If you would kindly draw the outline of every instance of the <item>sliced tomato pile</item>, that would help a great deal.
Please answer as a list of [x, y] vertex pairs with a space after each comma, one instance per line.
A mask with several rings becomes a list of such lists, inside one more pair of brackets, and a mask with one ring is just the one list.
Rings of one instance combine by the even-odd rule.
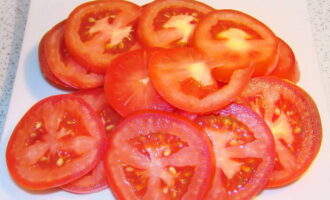
[[299, 180], [311, 165], [320, 148], [322, 137], [321, 121], [315, 101], [297, 84], [300, 78], [300, 71], [293, 49], [264, 23], [242, 11], [214, 8], [196, 0], [156, 0], [142, 6], [123, 0], [85, 2], [76, 7], [68, 16], [45, 33], [39, 44], [39, 59], [40, 69], [45, 79], [56, 87], [67, 90], [67, 94], [51, 96], [36, 103], [19, 121], [9, 140], [6, 155], [8, 169], [14, 181], [25, 189], [34, 190], [45, 190], [57, 188], [73, 193], [93, 193], [109, 188], [117, 199], [135, 200], [140, 199], [175, 200], [179, 199], [202, 200], [247, 200], [255, 198], [265, 189], [284, 186]]

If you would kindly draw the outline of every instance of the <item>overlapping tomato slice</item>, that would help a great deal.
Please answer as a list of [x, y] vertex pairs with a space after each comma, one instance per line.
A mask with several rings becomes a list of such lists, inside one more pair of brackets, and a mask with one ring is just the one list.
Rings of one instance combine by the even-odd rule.
[[319, 150], [322, 138], [322, 130], [320, 117], [316, 105], [311, 97], [303, 90], [299, 87], [286, 81], [273, 77], [260, 77], [253, 78], [241, 95], [240, 99], [237, 101], [250, 107], [260, 115], [266, 122], [270, 128], [275, 139], [276, 149], [276, 158], [275, 167], [268, 184], [268, 187], [276, 187], [285, 185], [293, 182], [299, 178], [308, 168], [316, 156]]
[[131, 51], [116, 58], [112, 63], [106, 74], [106, 78], [104, 88], [107, 99], [114, 109], [123, 116], [126, 116], [135, 111], [146, 109], [151, 109], [168, 111], [172, 111], [174, 108], [163, 99], [154, 88], [151, 82], [148, 71], [148, 67], [150, 58], [158, 49], [141, 49], [139, 50]]
[[7, 147], [6, 156], [8, 169], [11, 175], [16, 182], [25, 188], [35, 190], [43, 190], [60, 186], [72, 181], [87, 173], [94, 168], [101, 158], [105, 145], [105, 132], [101, 120], [88, 104], [80, 98], [70, 95], [56, 95], [42, 100], [33, 106], [23, 117], [17, 125], [11, 136]]
[[240, 93], [248, 82], [254, 69], [250, 67], [236, 70], [231, 77], [228, 84], [223, 84], [216, 81], [211, 72], [214, 65], [207, 57], [195, 50], [190, 48], [175, 48], [173, 49], [166, 49], [155, 52], [150, 61], [149, 66], [149, 72], [153, 85], [162, 97], [169, 103], [182, 110], [195, 113], [205, 113], [217, 110], [231, 103]]
[[105, 157], [105, 166], [108, 176], [109, 183], [115, 195], [118, 199], [155, 199], [159, 200], [166, 199], [184, 199], [199, 200], [203, 198], [209, 187], [211, 182], [214, 170], [214, 157], [210, 142], [206, 135], [194, 124], [185, 119], [173, 114], [157, 111], [143, 111], [130, 116], [120, 123], [110, 138], [109, 148]]
[[133, 49], [140, 48], [136, 36], [136, 32], [137, 20], [140, 14], [140, 7], [131, 2], [119, 0], [113, 0], [111, 1], [93, 1], [82, 4], [74, 9], [68, 17], [65, 29], [65, 40], [68, 50], [73, 57], [81, 63], [87, 66], [91, 71], [99, 73], [105, 73], [106, 69], [111, 63], [112, 60], [118, 55]]
[[150, 47], [161, 47], [165, 48], [191, 45], [191, 39], [196, 25], [199, 20], [207, 13], [213, 10], [211, 7], [198, 1], [188, 0], [178, 0], [174, 1], [170, 0], [161, 0], [159, 1], [154, 1], [144, 6], [139, 22], [138, 31], [138, 35], [140, 40], [143, 45]]
[[46, 79], [47, 79], [52, 83], [57, 86], [68, 89], [81, 89], [94, 88], [102, 86], [104, 81], [104, 75], [93, 73], [86, 69], [85, 66], [78, 64], [75, 59], [72, 58], [67, 51], [67, 49], [64, 40], [64, 32], [65, 22], [63, 21], [56, 25], [44, 35], [39, 45], [39, 63], [42, 71]]
[[[96, 88], [98, 89], [85, 90], [72, 93], [74, 95], [80, 97], [90, 105], [98, 114], [104, 126], [107, 136], [109, 136], [118, 123], [121, 121], [120, 115], [113, 110], [108, 103], [105, 97], [104, 93], [103, 88]], [[109, 187], [108, 186], [106, 176], [103, 164], [103, 160], [100, 160], [96, 167], [87, 174], [76, 180], [65, 185], [61, 186], [61, 188], [67, 191], [74, 193], [88, 193], [97, 192]]]
[[274, 159], [275, 155], [274, 146], [274, 139], [266, 123], [253, 111], [243, 106], [235, 104], [232, 104], [217, 112], [211, 114], [199, 116], [194, 120], [200, 125], [210, 138], [215, 152], [216, 160], [216, 172], [212, 186], [204, 200], [246, 200], [255, 197], [264, 187], [267, 183], [274, 166]]
[[278, 56], [277, 53], [278, 40], [274, 33], [264, 24], [246, 13], [234, 10], [217, 10], [208, 14], [200, 21], [196, 27], [194, 35], [194, 46], [219, 62], [219, 67], [213, 69], [213, 72], [218, 81], [227, 82], [235, 69], [244, 68], [252, 65], [254, 68], [254, 76], [268, 75], [276, 66]]

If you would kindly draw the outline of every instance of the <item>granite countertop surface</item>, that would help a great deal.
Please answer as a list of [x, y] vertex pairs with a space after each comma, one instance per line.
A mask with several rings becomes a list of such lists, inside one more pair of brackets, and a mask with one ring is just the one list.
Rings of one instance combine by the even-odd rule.
[[[30, 0], [0, 0], [0, 22], [1, 20], [0, 29], [0, 134], [2, 132], [7, 112], [17, 67], [23, 37], [27, 18], [27, 14]], [[330, 0], [305, 0], [308, 6], [310, 16], [310, 20], [313, 34], [318, 61], [327, 98], [328, 109], [330, 104]]]

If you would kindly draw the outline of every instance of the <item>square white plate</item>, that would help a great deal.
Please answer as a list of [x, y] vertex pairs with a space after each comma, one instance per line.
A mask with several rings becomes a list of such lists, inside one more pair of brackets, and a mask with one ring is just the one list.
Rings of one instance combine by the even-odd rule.
[[[316, 60], [308, 13], [305, 1], [299, 0], [270, 0], [266, 1], [262, 0], [224, 0], [220, 1], [212, 0], [202, 1], [219, 9], [236, 9], [247, 13], [257, 18], [269, 26], [277, 35], [283, 39], [293, 48], [301, 70], [301, 79], [299, 83], [316, 101], [322, 117], [324, 135], [323, 142], [320, 153], [308, 171], [299, 181], [284, 188], [263, 191], [256, 199], [259, 200], [306, 200], [315, 199], [319, 200], [330, 199], [330, 173], [328, 173], [330, 168], [330, 159], [329, 120], [327, 107], [319, 69]], [[86, 0], [31, 0], [27, 24], [13, 91], [5, 126], [4, 131], [1, 135], [0, 152], [0, 200], [64, 200], [68, 199], [91, 200], [99, 200], [114, 199], [109, 189], [98, 193], [87, 195], [76, 195], [58, 190], [49, 192], [39, 193], [30, 193], [17, 186], [12, 180], [9, 175], [6, 167], [5, 156], [5, 151], [9, 137], [16, 124], [30, 106], [41, 99], [54, 94], [65, 93], [63, 91], [56, 89], [47, 83], [43, 78], [39, 69], [37, 52], [38, 44], [41, 38], [53, 25], [66, 18], [72, 9]], [[134, 2], [141, 5], [151, 0], [139, 0]]]

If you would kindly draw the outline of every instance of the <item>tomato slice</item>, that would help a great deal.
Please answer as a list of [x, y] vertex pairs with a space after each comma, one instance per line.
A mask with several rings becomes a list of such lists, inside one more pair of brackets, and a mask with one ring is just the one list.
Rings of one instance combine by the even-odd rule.
[[145, 6], [144, 6], [139, 22], [138, 31], [138, 35], [143, 45], [150, 47], [164, 47], [164, 48], [190, 45], [193, 32], [196, 25], [201, 18], [207, 13], [214, 9], [209, 6], [198, 1], [188, 0], [178, 0], [174, 1], [170, 0], [161, 0], [159, 1], [154, 1]]
[[43, 76], [48, 82], [58, 88], [65, 89], [63, 90], [67, 90], [74, 89], [70, 86], [63, 82], [55, 76], [47, 62], [45, 55], [44, 45], [45, 41], [44, 36], [40, 41], [38, 49], [38, 54], [39, 66]]
[[299, 81], [300, 77], [300, 73], [298, 65], [293, 51], [289, 45], [286, 42], [279, 38], [279, 47], [278, 45], [279, 53], [279, 57], [278, 62], [274, 70], [270, 74], [270, 76], [275, 76], [280, 78], [289, 80], [296, 83]]
[[246, 200], [251, 199], [256, 196], [259, 192], [263, 190], [274, 167], [275, 154], [274, 141], [272, 134], [264, 120], [258, 116], [255, 112], [248, 108], [237, 104], [231, 104], [225, 108], [212, 114], [200, 116], [195, 120], [204, 130], [210, 138], [214, 148], [216, 159], [216, 173], [214, 177], [212, 186], [204, 200], [216, 200], [220, 199], [233, 200]]
[[285, 185], [293, 182], [299, 178], [307, 169], [315, 158], [319, 150], [322, 138], [322, 131], [321, 122], [317, 107], [312, 98], [298, 86], [286, 81], [273, 77], [258, 77], [251, 80], [247, 87], [242, 93], [238, 102], [242, 103], [250, 107], [260, 115], [266, 122], [269, 126], [275, 139], [277, 157], [274, 170], [268, 184], [268, 187], [276, 187]]
[[82, 4], [73, 10], [68, 17], [65, 29], [65, 42], [71, 55], [81, 63], [87, 66], [91, 71], [99, 73], [105, 73], [112, 60], [118, 55], [133, 49], [140, 48], [136, 36], [136, 31], [137, 19], [140, 14], [140, 7], [130, 2], [119, 0], [113, 0], [111, 1], [93, 1]]
[[205, 113], [218, 110], [232, 102], [240, 93], [248, 82], [253, 71], [253, 68], [249, 68], [239, 69], [234, 72], [228, 84], [222, 84], [217, 82], [213, 77], [211, 71], [214, 63], [210, 63], [208, 59], [193, 49], [189, 48], [175, 48], [173, 49], [166, 49], [155, 52], [150, 60], [149, 67], [149, 72], [153, 85], [162, 97], [169, 103], [182, 110], [195, 113]]
[[193, 40], [195, 47], [199, 49], [209, 56], [213, 58], [219, 62], [219, 67], [214, 69], [214, 76], [220, 81], [226, 82], [229, 81], [230, 76], [235, 69], [242, 68], [253, 65], [255, 69], [254, 76], [268, 75], [275, 67], [277, 62], [278, 57], [277, 53], [278, 40], [274, 33], [264, 24], [251, 16], [242, 12], [234, 10], [218, 10], [209, 13], [200, 21], [196, 27]]
[[33, 106], [31, 108], [18, 123], [11, 136], [7, 147], [6, 156], [8, 169], [13, 179], [23, 187], [32, 190], [43, 190], [60, 186], [68, 183], [84, 175], [94, 168], [101, 158], [105, 147], [105, 133], [103, 125], [99, 117], [86, 102], [79, 98], [72, 95], [57, 95], [43, 99]]
[[197, 125], [174, 114], [158, 111], [145, 111], [136, 113], [127, 118], [121, 123], [117, 127], [111, 136], [108, 150], [105, 157], [105, 167], [108, 177], [108, 181], [115, 196], [119, 199], [155, 199], [159, 200], [166, 199], [185, 199], [198, 200], [202, 199], [209, 187], [214, 173], [214, 156], [211, 144], [205, 133], [201, 131]]
[[109, 102], [115, 110], [123, 116], [126, 116], [134, 111], [146, 109], [152, 109], [168, 111], [172, 111], [174, 108], [161, 98], [154, 88], [150, 80], [148, 72], [148, 66], [149, 60], [152, 54], [157, 51], [156, 49], [148, 50], [141, 49], [139, 50], [131, 51], [116, 58], [107, 72], [105, 83], [105, 94]]
[[[120, 115], [115, 112], [110, 106], [107, 101], [104, 94], [103, 88], [96, 88], [98, 89], [85, 90], [72, 93], [72, 94], [80, 97], [88, 103], [97, 112], [101, 119], [104, 125], [107, 135], [110, 135], [113, 130], [121, 120]], [[106, 178], [103, 161], [100, 161], [96, 167], [84, 176], [68, 184], [60, 187], [63, 189], [70, 192], [75, 193], [91, 193], [100, 191], [104, 189], [108, 188], [107, 180]]]
[[39, 53], [39, 55], [44, 57], [38, 58], [45, 62], [39, 62], [43, 65], [47, 65], [43, 68], [47, 68], [47, 66], [55, 77], [62, 82], [67, 86], [73, 89], [80, 89], [95, 88], [103, 85], [104, 80], [104, 76], [99, 74], [94, 73], [90, 73], [85, 67], [77, 63], [69, 54], [65, 45], [64, 38], [64, 32], [65, 22], [63, 21], [56, 25], [49, 31], [45, 34], [40, 45], [44, 47], [38, 49], [44, 51]]

